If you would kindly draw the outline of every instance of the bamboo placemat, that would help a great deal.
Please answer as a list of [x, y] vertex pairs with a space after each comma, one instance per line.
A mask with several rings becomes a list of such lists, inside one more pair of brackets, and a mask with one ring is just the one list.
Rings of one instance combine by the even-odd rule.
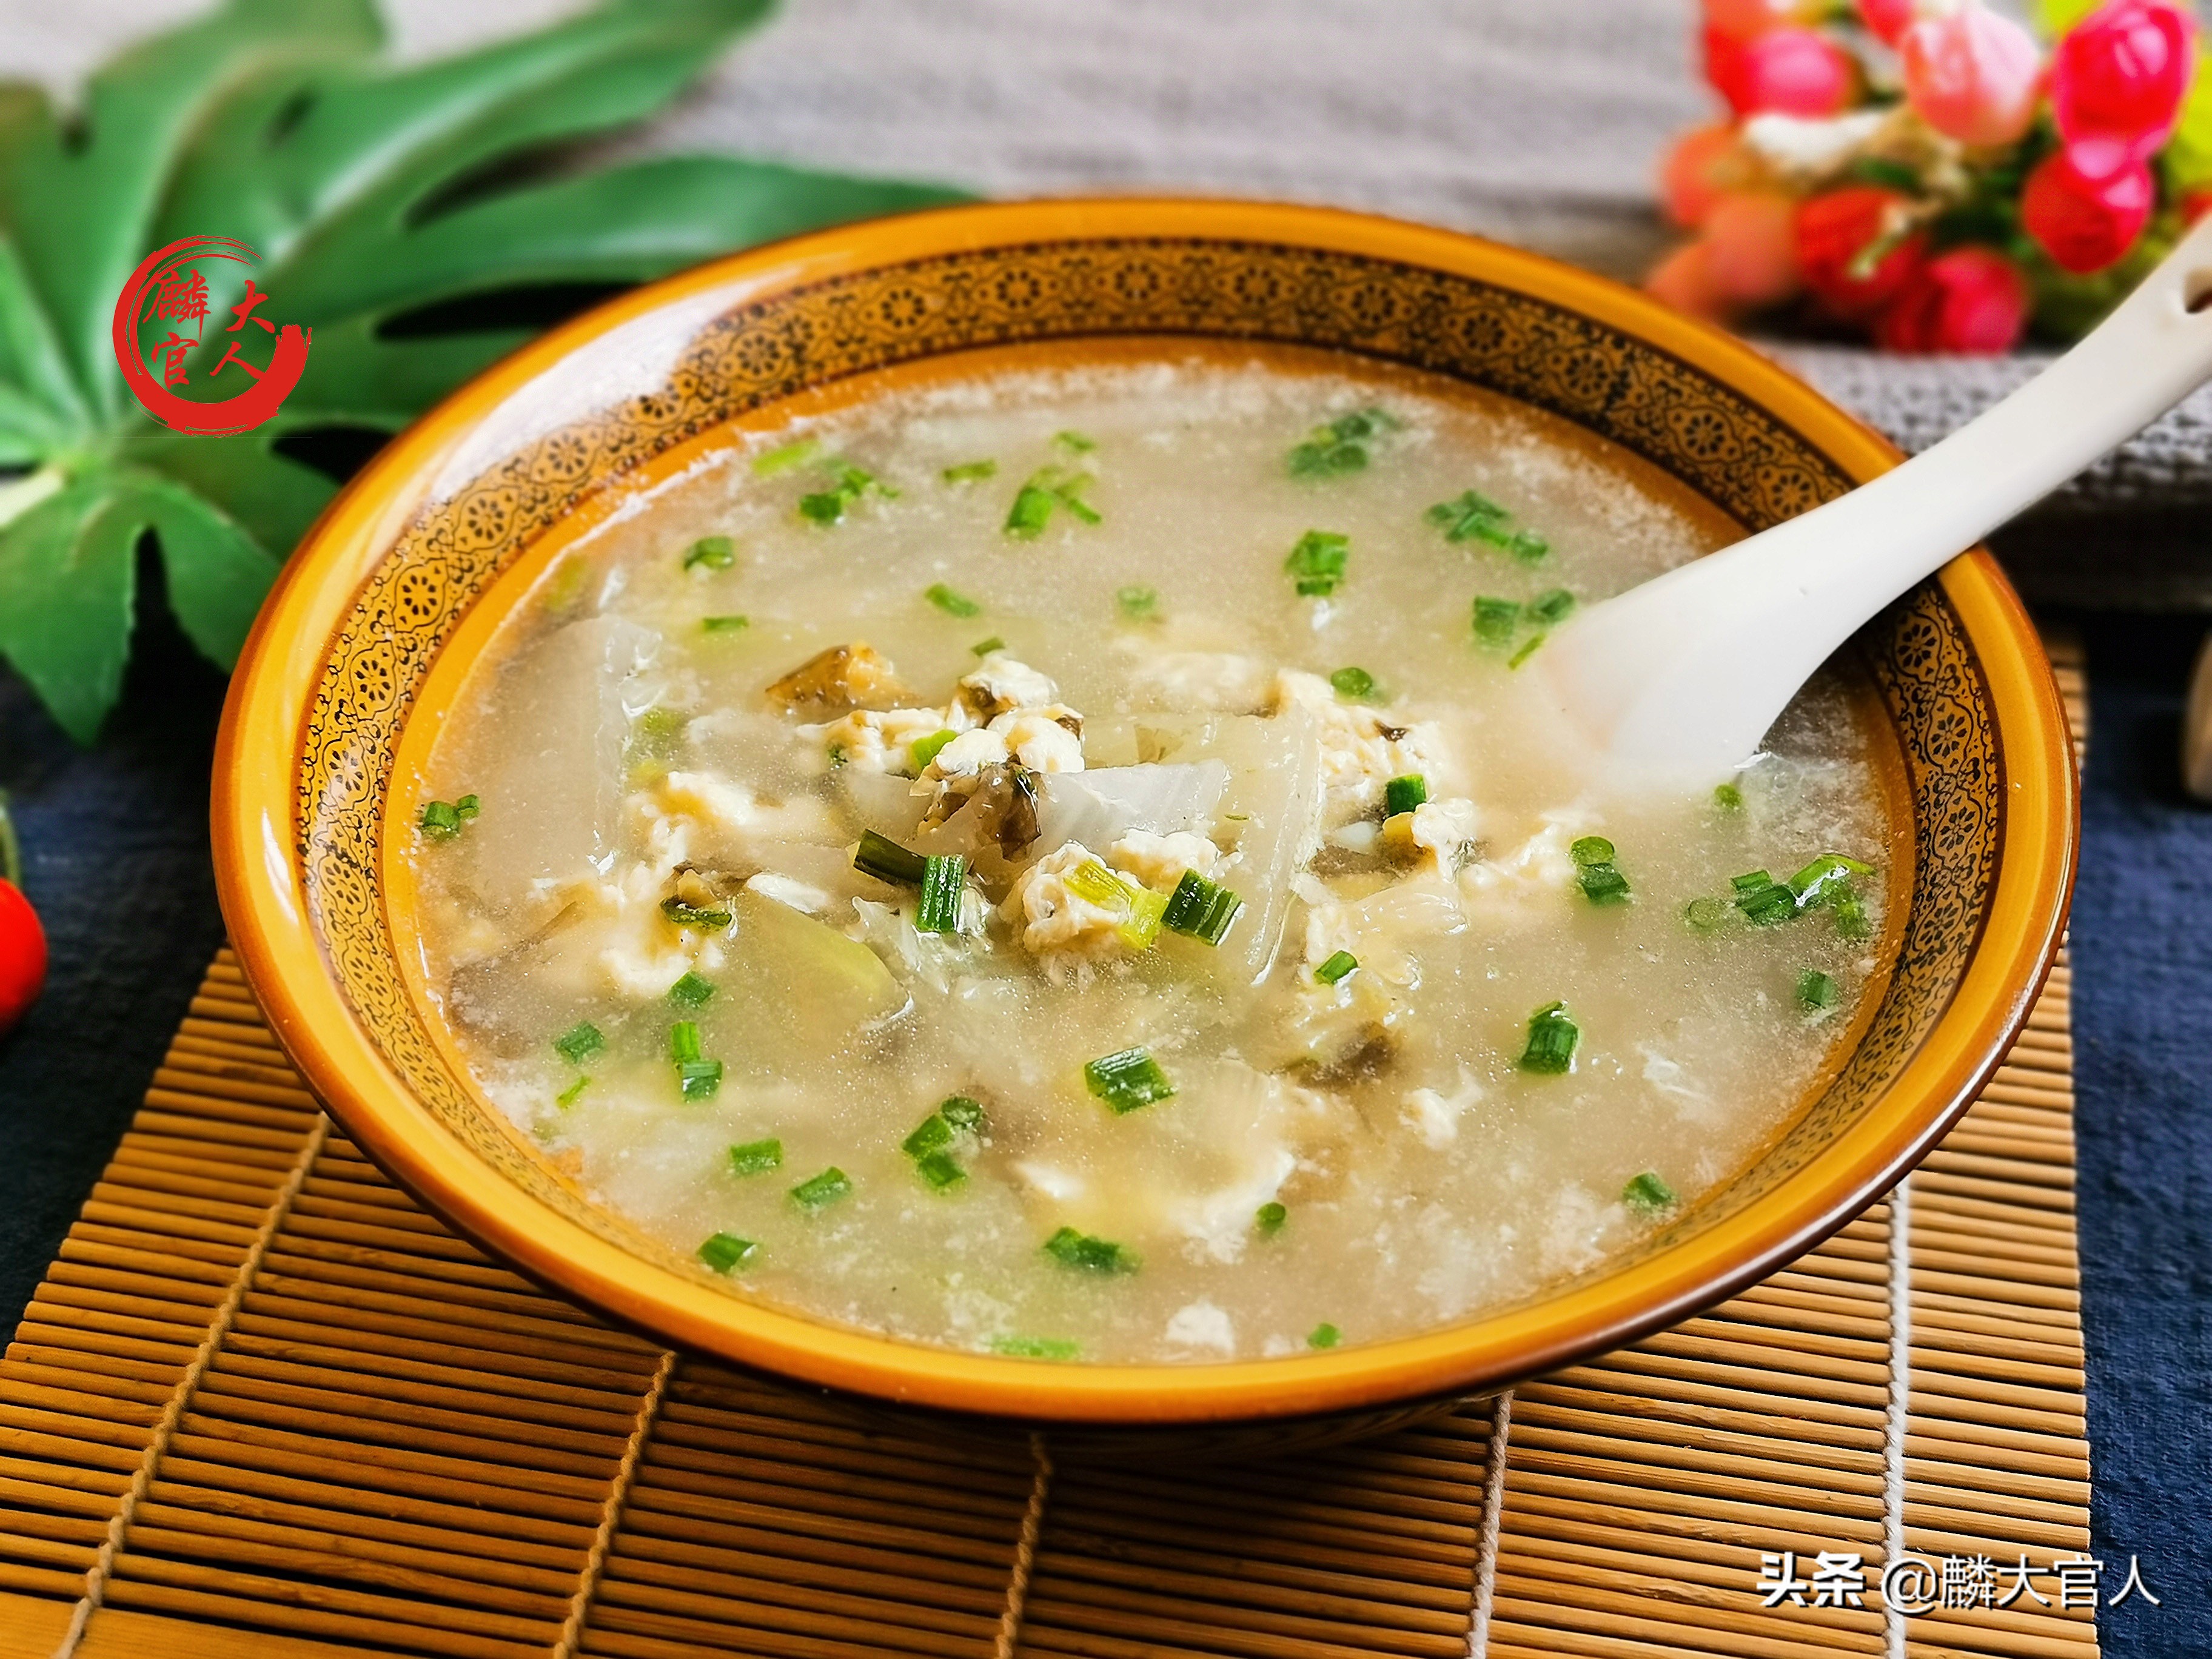
[[[1385, 1439], [1284, 1459], [1189, 1469], [1056, 1461], [1045, 1437], [981, 1444], [859, 1422], [825, 1402], [612, 1329], [485, 1258], [391, 1185], [325, 1119], [282, 1058], [228, 952], [214, 964], [139, 1113], [0, 1363], [0, 1659], [333, 1659], [341, 1655], [672, 1658], [705, 1654], [1355, 1659], [1361, 1656], [1977, 1655], [2068, 1659], [2096, 1654], [2094, 1621], [2040, 1577], [2034, 1601], [1911, 1616], [1883, 1604], [1879, 1565], [1904, 1553], [2012, 1565], [2087, 1555], [2087, 1480], [2074, 1221], [2069, 970], [2061, 963], [2009, 1061], [1947, 1142], [1887, 1200], [1753, 1291], [1650, 1340]], [[1856, 1554], [1866, 1568], [1860, 1606], [1764, 1605], [1762, 1556], [1788, 1552], [1809, 1593], [1821, 1553]], [[2081, 732], [2080, 657], [2062, 647], [2061, 679]]]

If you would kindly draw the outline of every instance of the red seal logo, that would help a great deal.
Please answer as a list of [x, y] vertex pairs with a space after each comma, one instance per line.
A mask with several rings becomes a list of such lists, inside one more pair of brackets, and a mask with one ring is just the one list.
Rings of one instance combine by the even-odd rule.
[[[186, 357], [203, 342], [210, 317], [210, 293], [200, 264], [211, 259], [257, 264], [254, 252], [243, 242], [224, 238], [191, 236], [149, 255], [118, 295], [112, 322], [113, 347], [119, 368], [137, 401], [161, 423], [179, 433], [222, 436], [252, 429], [270, 419], [298, 383], [307, 359], [311, 332], [293, 323], [279, 325], [255, 313], [270, 299], [248, 276], [243, 298], [228, 309], [234, 319], [220, 332], [236, 337], [208, 376], [215, 380], [234, 368], [246, 384], [234, 395], [219, 400], [193, 401], [169, 389], [187, 383]], [[248, 325], [273, 337], [273, 352], [267, 364], [256, 366], [241, 349], [255, 341]], [[149, 323], [167, 336], [148, 346], [145, 337]]]

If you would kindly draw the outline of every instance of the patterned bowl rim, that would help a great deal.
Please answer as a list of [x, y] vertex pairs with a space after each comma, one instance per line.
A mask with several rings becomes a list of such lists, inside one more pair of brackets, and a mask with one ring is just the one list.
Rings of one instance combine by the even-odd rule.
[[2061, 942], [2078, 836], [2078, 793], [2066, 716], [2039, 638], [2016, 595], [1984, 549], [1961, 555], [1936, 580], [1962, 624], [1987, 690], [2002, 761], [2002, 849], [1983, 929], [1948, 1006], [1885, 1092], [1809, 1161], [1735, 1213], [1641, 1260], [1506, 1310], [1415, 1335], [1292, 1358], [1200, 1364], [1070, 1365], [932, 1348], [743, 1299], [696, 1276], [641, 1259], [527, 1194], [463, 1145], [410, 1091], [348, 1006], [309, 915], [303, 861], [292, 834], [296, 792], [331, 637], [373, 570], [493, 410], [623, 325], [720, 292], [732, 306], [897, 264], [1040, 244], [1169, 238], [1366, 258], [1468, 280], [1532, 298], [1654, 348], [1773, 417], [1855, 482], [1901, 459], [1890, 443], [1743, 343], [1606, 278], [1455, 233], [1334, 210], [1204, 200], [1110, 199], [973, 205], [866, 222], [745, 252], [638, 289], [551, 331], [472, 380], [392, 441], [324, 511], [265, 602], [232, 681], [218, 743], [211, 816], [219, 896], [244, 973], [301, 1075], [376, 1162], [461, 1230], [530, 1273], [656, 1335], [789, 1376], [899, 1402], [1048, 1423], [1199, 1423], [1322, 1415], [1492, 1388], [1626, 1343], [1714, 1304], [1789, 1262], [1887, 1192], [1970, 1104], [2025, 1021]]

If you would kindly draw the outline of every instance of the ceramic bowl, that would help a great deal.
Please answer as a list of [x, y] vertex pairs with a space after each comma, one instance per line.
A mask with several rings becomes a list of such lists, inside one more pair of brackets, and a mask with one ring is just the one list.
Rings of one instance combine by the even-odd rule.
[[593, 1202], [473, 1085], [408, 958], [407, 776], [499, 617], [563, 541], [738, 428], [774, 426], [794, 403], [983, 362], [1049, 362], [1139, 339], [1317, 349], [1463, 381], [1532, 407], [1645, 461], [1751, 530], [1801, 512], [1897, 461], [1888, 444], [1745, 346], [1596, 276], [1460, 235], [1336, 212], [1227, 203], [1108, 201], [972, 207], [855, 226], [736, 256], [639, 290], [556, 331], [468, 385], [386, 447], [329, 509], [293, 558], [262, 614], [233, 682], [218, 753], [213, 829], [222, 903], [243, 967], [287, 1052], [353, 1138], [402, 1182], [488, 1249], [623, 1321], [749, 1366], [875, 1400], [1058, 1425], [1248, 1425], [1263, 1437], [1317, 1421], [1373, 1427], [1632, 1340], [1713, 1303], [1788, 1261], [1887, 1191], [1967, 1105], [2024, 1020], [2059, 940], [2072, 871], [2076, 792], [2065, 720], [2046, 659], [2013, 592], [1986, 551], [1966, 553], [1860, 632], [1844, 654], [1870, 703], [1893, 791], [1911, 820], [1878, 986], [1816, 1095], [1725, 1188], [1596, 1271], [1517, 1306], [1407, 1338], [1289, 1358], [1197, 1365], [1075, 1365], [942, 1351], [837, 1326], [747, 1297]]

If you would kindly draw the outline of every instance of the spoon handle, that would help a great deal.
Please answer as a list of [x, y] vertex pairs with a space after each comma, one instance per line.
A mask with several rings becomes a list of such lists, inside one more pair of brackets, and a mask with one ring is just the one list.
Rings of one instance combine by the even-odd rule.
[[1850, 635], [1890, 601], [2153, 421], [2212, 375], [2212, 217], [2198, 223], [2103, 323], [2033, 380], [1921, 454], [1820, 507], [1590, 608], [1541, 653], [1548, 689], [1624, 775], [1686, 787], [1724, 777], [1748, 757], [1796, 690]]

